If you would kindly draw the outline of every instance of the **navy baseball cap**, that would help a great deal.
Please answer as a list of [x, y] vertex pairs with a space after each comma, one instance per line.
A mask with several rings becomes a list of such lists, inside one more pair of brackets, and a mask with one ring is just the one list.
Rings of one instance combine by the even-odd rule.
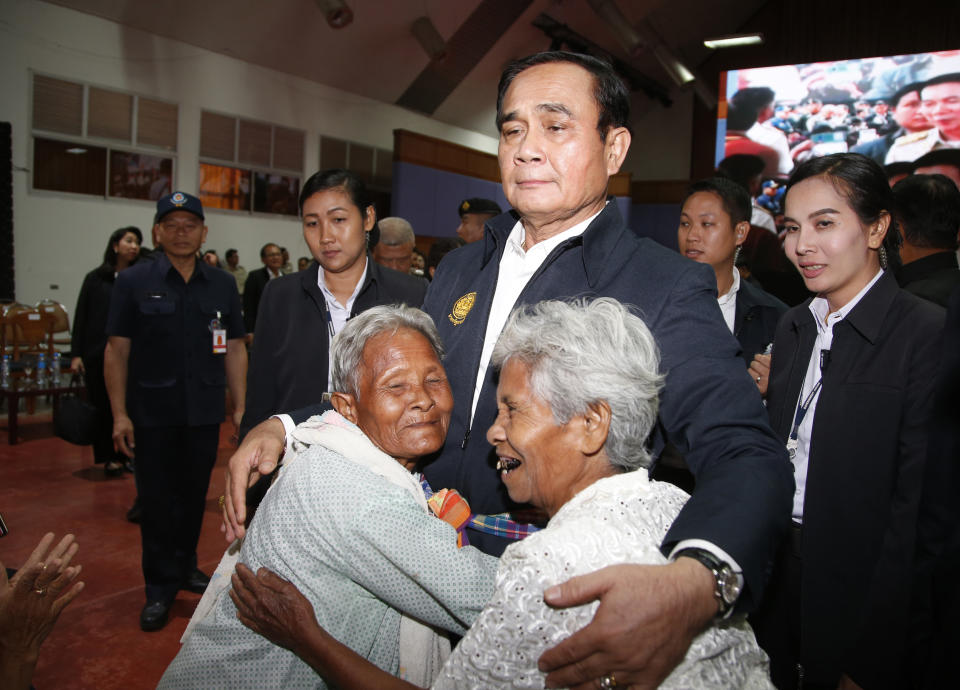
[[165, 216], [172, 212], [181, 210], [189, 212], [204, 220], [204, 214], [202, 204], [198, 198], [186, 193], [177, 191], [161, 198], [157, 203], [157, 208], [155, 218], [155, 223], [159, 223]]
[[470, 198], [461, 202], [458, 207], [458, 212], [461, 217], [467, 213], [487, 214], [498, 215], [502, 213], [501, 209], [497, 203], [491, 200], [482, 198]]

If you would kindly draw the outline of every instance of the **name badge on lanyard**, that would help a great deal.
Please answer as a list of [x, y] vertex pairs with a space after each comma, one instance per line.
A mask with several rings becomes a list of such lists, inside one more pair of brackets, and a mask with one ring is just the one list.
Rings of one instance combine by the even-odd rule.
[[227, 351], [227, 342], [226, 331], [223, 327], [221, 320], [221, 311], [216, 311], [216, 318], [210, 322], [209, 329], [212, 334], [212, 350], [213, 354], [225, 354]]

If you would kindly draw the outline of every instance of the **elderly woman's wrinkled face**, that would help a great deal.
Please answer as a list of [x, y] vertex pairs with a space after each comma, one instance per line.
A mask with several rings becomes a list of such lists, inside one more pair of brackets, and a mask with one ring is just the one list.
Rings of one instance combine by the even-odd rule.
[[427, 339], [421, 333], [408, 329], [402, 329], [394, 333], [384, 333], [369, 340], [365, 346], [357, 396], [344, 396], [349, 402], [349, 411], [338, 410], [359, 427], [377, 447], [410, 469], [420, 457], [438, 451], [442, 446], [446, 436], [454, 400], [444, 369]]
[[586, 416], [578, 415], [562, 425], [558, 425], [548, 404], [532, 390], [527, 365], [516, 359], [509, 359], [501, 370], [498, 388], [498, 416], [487, 433], [487, 439], [495, 448], [498, 461], [497, 468], [512, 500], [518, 503], [529, 503], [544, 510], [551, 516], [574, 495], [604, 474], [613, 473], [604, 451], [599, 450], [589, 428], [590, 423]]

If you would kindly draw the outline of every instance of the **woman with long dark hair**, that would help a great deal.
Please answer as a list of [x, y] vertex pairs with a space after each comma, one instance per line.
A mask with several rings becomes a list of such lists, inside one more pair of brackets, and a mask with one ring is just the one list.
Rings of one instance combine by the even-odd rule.
[[112, 437], [113, 419], [104, 381], [103, 369], [104, 353], [107, 337], [105, 332], [111, 294], [117, 273], [124, 270], [137, 261], [142, 243], [142, 232], [136, 227], [130, 226], [115, 230], [110, 237], [104, 252], [102, 264], [87, 274], [81, 287], [73, 323], [71, 372], [84, 372], [89, 401], [98, 409], [97, 431], [93, 447], [95, 463], [104, 465], [104, 471], [109, 476], [119, 476], [127, 466], [127, 458], [114, 449]]
[[912, 585], [920, 497], [927, 454], [927, 424], [936, 377], [944, 310], [899, 288], [892, 273], [898, 265], [900, 238], [894, 217], [894, 200], [880, 165], [859, 154], [836, 154], [806, 161], [795, 170], [787, 186], [784, 249], [815, 296], [787, 312], [776, 331], [767, 397], [771, 425], [786, 445], [794, 467], [796, 484], [792, 536], [782, 544], [765, 600], [753, 620], [760, 641], [771, 657], [772, 675], [779, 688], [908, 688], [911, 669], [906, 658], [911, 625]]

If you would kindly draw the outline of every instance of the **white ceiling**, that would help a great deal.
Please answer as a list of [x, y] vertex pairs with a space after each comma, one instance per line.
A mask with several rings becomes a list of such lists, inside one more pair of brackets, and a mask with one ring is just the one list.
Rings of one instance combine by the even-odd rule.
[[[430, 62], [408, 29], [417, 17], [428, 16], [444, 39], [449, 41], [482, 0], [345, 0], [355, 15], [349, 27], [331, 30], [315, 0], [273, 0], [253, 2], [230, 0], [50, 0], [54, 3], [235, 58], [388, 103], [395, 103]], [[649, 54], [629, 59], [609, 27], [592, 10], [586, 0], [535, 0], [432, 114], [438, 120], [492, 136], [496, 86], [502, 67], [511, 59], [549, 48], [550, 40], [530, 22], [544, 12], [669, 88], [674, 85]], [[693, 68], [709, 54], [700, 41], [706, 37], [735, 32], [767, 0], [618, 0], [617, 4], [632, 25], [647, 17], [670, 47]], [[488, 2], [509, 2], [513, 0], [484, 0]]]

